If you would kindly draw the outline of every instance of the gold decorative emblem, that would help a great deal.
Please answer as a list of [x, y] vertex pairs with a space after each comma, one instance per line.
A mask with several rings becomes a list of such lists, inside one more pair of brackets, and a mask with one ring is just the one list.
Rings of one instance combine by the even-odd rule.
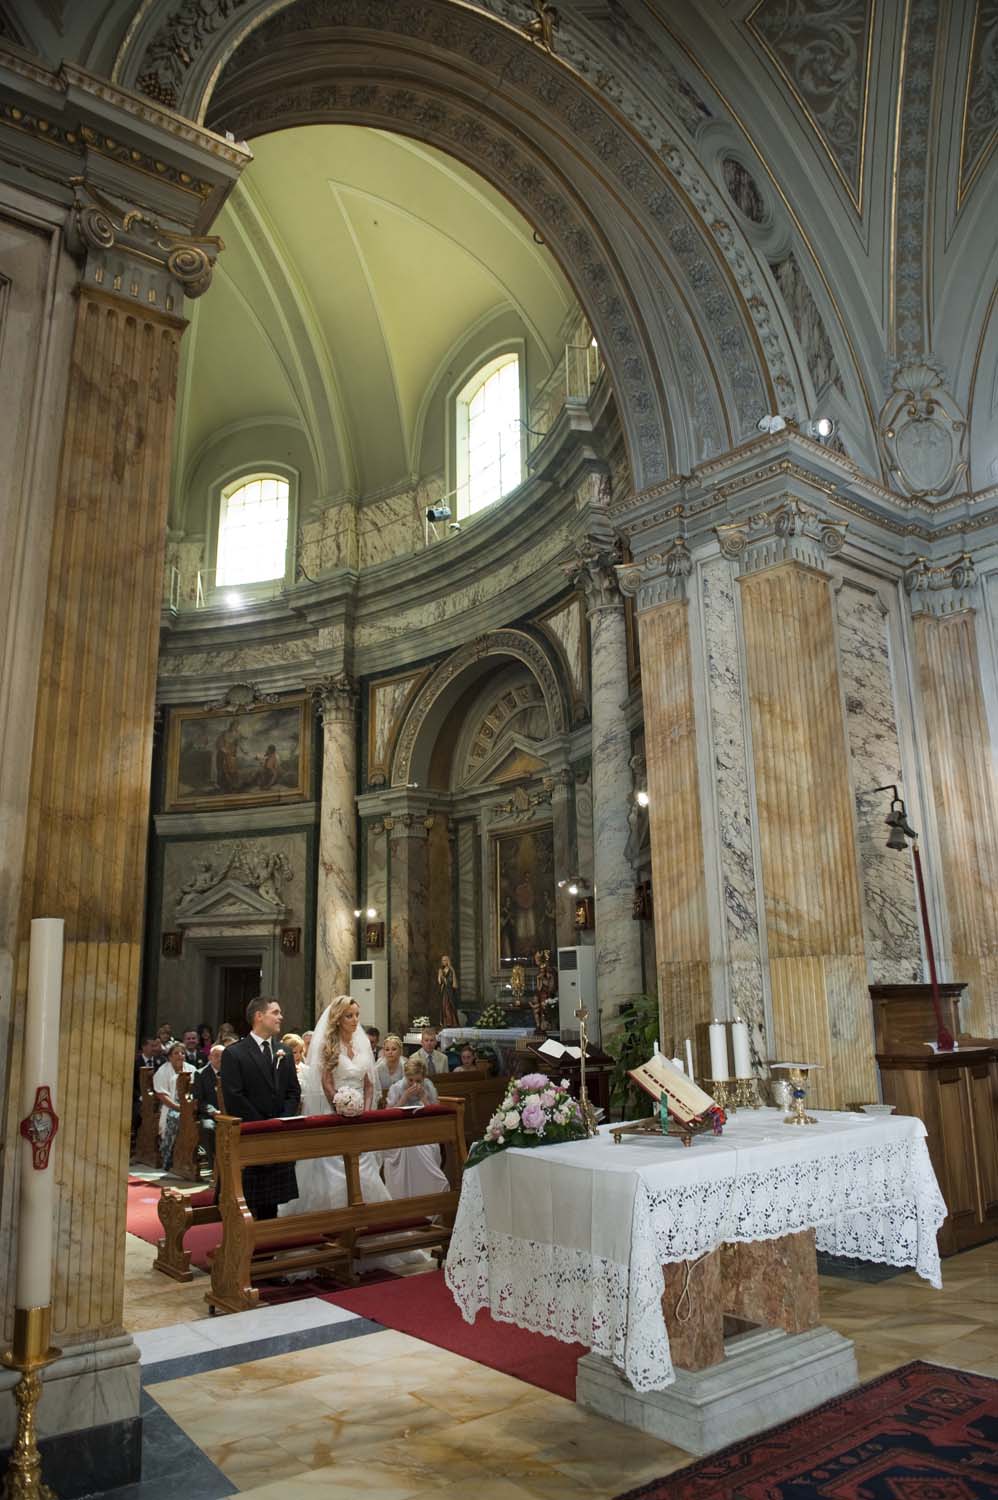
[[35, 1170], [44, 1170], [48, 1165], [50, 1151], [59, 1128], [59, 1120], [54, 1110], [49, 1086], [43, 1085], [37, 1088], [33, 1109], [20, 1123], [19, 1130], [22, 1137], [30, 1142], [32, 1149], [32, 1165]]

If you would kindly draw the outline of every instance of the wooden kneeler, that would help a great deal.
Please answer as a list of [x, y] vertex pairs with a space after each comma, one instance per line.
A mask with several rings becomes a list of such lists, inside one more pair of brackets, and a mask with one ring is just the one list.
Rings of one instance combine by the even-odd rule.
[[[369, 1152], [427, 1144], [442, 1144], [462, 1167], [466, 1156], [462, 1100], [428, 1107], [416, 1113], [399, 1110], [372, 1111], [353, 1118], [326, 1115], [247, 1123], [226, 1115], [216, 1116], [216, 1148], [222, 1240], [211, 1258], [211, 1290], [205, 1295], [211, 1311], [244, 1311], [259, 1305], [259, 1293], [252, 1282], [298, 1270], [324, 1267], [352, 1279], [352, 1259], [364, 1253], [363, 1234], [378, 1234], [378, 1243], [367, 1253], [379, 1256], [422, 1247], [445, 1253], [460, 1197], [457, 1188], [412, 1198], [369, 1203], [362, 1198], [359, 1157]], [[343, 1161], [348, 1203], [338, 1207], [271, 1220], [254, 1221], [243, 1196], [242, 1173], [246, 1167], [307, 1160], [339, 1156]], [[419, 1225], [415, 1230], [399, 1225], [400, 1212]]]
[[160, 1105], [151, 1086], [155, 1068], [143, 1067], [138, 1070], [140, 1117], [132, 1159], [133, 1164], [157, 1168], [162, 1166], [158, 1143]]

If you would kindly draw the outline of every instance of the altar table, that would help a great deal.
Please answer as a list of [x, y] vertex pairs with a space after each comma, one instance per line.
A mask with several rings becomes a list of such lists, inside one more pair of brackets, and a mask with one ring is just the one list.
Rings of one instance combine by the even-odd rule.
[[936, 1287], [942, 1286], [936, 1233], [946, 1214], [919, 1119], [818, 1112], [816, 1126], [784, 1126], [782, 1110], [764, 1109], [734, 1114], [719, 1137], [698, 1135], [689, 1149], [673, 1138], [631, 1136], [614, 1145], [605, 1128], [592, 1140], [528, 1149], [508, 1149], [467, 1170], [444, 1273], [457, 1303], [469, 1323], [483, 1307], [496, 1319], [586, 1346], [612, 1361], [638, 1392], [664, 1390], [675, 1378], [663, 1305], [664, 1265], [703, 1258], [724, 1243], [767, 1242], [813, 1228], [820, 1251], [912, 1268]]

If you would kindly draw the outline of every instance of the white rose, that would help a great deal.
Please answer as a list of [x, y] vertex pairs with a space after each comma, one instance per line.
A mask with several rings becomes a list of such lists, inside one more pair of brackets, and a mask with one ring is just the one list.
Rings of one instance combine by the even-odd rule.
[[510, 1110], [505, 1115], [503, 1121], [504, 1128], [510, 1131], [514, 1131], [520, 1127], [520, 1113], [516, 1110]]

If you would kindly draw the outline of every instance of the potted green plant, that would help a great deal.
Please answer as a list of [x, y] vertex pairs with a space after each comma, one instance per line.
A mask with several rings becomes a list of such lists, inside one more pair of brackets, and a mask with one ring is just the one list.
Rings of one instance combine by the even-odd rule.
[[648, 1113], [648, 1096], [632, 1082], [628, 1075], [630, 1071], [648, 1060], [660, 1035], [660, 1021], [657, 997], [642, 993], [632, 996], [621, 1009], [618, 1025], [606, 1043], [607, 1050], [614, 1056], [615, 1064], [611, 1078], [611, 1111], [621, 1119], [632, 1118]]

